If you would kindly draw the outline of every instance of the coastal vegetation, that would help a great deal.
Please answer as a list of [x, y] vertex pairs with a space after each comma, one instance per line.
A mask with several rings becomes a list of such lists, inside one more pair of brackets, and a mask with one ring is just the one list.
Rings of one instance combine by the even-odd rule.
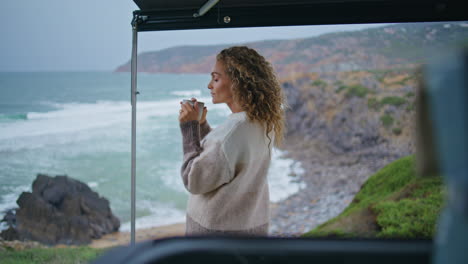
[[396, 96], [387, 96], [389, 97], [384, 97], [380, 102], [380, 104], [385, 105], [401, 106], [402, 105], [406, 103], [407, 101], [403, 98]]
[[0, 251], [0, 259], [2, 264], [40, 264], [44, 263], [55, 264], [73, 264], [88, 263], [102, 255], [107, 250], [103, 249], [96, 249], [88, 247], [73, 247], [69, 248], [37, 248], [21, 250], [15, 250], [11, 248], [8, 248], [3, 251]]
[[393, 128], [392, 131], [395, 135], [400, 135], [402, 131], [402, 129], [398, 127], [397, 128]]
[[383, 126], [388, 128], [388, 127], [392, 126], [394, 122], [394, 118], [392, 116], [388, 114], [383, 114], [385, 115], [382, 115], [380, 119], [382, 122]]
[[350, 97], [355, 96], [361, 98], [365, 97], [369, 92], [369, 90], [368, 88], [363, 86], [363, 85], [358, 84], [356, 85], [352, 85], [344, 89], [347, 89], [347, 93], [346, 95]]
[[416, 177], [414, 166], [415, 156], [407, 156], [392, 163], [383, 168], [369, 178], [364, 184], [349, 206], [339, 215], [303, 235], [305, 237], [355, 237], [372, 238], [431, 239], [435, 233], [437, 219], [443, 205], [444, 195], [444, 189], [441, 177]]
[[[374, 97], [369, 98], [368, 101], [368, 107], [371, 109], [375, 111], [380, 111], [384, 105], [391, 105], [397, 107], [399, 107], [403, 105], [408, 103], [409, 102], [405, 99], [401, 97], [397, 96], [387, 96], [380, 100]], [[414, 94], [413, 92], [409, 92], [406, 94], [410, 94], [410, 93]]]
[[328, 84], [324, 81], [320, 79], [316, 79], [318, 80], [313, 81], [311, 85], [313, 86], [324, 87]]

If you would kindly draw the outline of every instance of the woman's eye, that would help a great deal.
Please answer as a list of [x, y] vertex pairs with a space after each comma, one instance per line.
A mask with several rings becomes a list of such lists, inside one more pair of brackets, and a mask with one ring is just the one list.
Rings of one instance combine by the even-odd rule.
[[218, 79], [213, 80], [216, 82], [218, 82]]

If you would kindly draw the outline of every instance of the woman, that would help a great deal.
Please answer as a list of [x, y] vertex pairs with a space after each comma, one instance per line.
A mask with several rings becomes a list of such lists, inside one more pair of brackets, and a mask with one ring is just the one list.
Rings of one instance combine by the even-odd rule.
[[271, 65], [254, 50], [243, 46], [225, 49], [219, 53], [208, 86], [214, 104], [226, 103], [232, 112], [224, 123], [212, 130], [206, 120], [207, 109], [204, 107], [202, 118], [198, 121], [198, 104], [193, 97], [194, 107], [187, 103], [182, 103], [179, 118], [183, 141], [183, 162], [181, 170], [184, 185], [191, 194], [189, 198], [186, 219], [186, 235], [249, 235], [264, 236], [268, 235], [269, 215], [269, 197], [267, 175], [271, 157], [272, 142], [278, 147], [283, 139], [284, 121], [284, 97]]

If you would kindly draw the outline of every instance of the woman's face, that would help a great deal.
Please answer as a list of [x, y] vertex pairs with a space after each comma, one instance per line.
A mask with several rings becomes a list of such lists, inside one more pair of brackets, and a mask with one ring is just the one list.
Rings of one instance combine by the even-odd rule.
[[233, 102], [233, 96], [231, 88], [232, 82], [228, 75], [226, 73], [224, 65], [221, 61], [217, 60], [215, 65], [211, 74], [212, 78], [208, 85], [208, 89], [210, 89], [212, 98], [212, 102], [215, 104], [223, 103], [232, 104]]

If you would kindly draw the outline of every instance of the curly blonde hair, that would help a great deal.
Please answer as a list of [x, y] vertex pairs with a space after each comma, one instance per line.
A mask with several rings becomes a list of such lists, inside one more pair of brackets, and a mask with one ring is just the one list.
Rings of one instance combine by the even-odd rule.
[[269, 133], [274, 129], [274, 145], [279, 147], [284, 139], [285, 121], [285, 112], [286, 104], [284, 95], [273, 68], [269, 62], [255, 50], [244, 46], [235, 46], [223, 50], [216, 56], [217, 60], [223, 63], [227, 74], [230, 78], [233, 84], [232, 89], [234, 100], [239, 103], [251, 121], [258, 121], [266, 127], [266, 136], [271, 140]]

